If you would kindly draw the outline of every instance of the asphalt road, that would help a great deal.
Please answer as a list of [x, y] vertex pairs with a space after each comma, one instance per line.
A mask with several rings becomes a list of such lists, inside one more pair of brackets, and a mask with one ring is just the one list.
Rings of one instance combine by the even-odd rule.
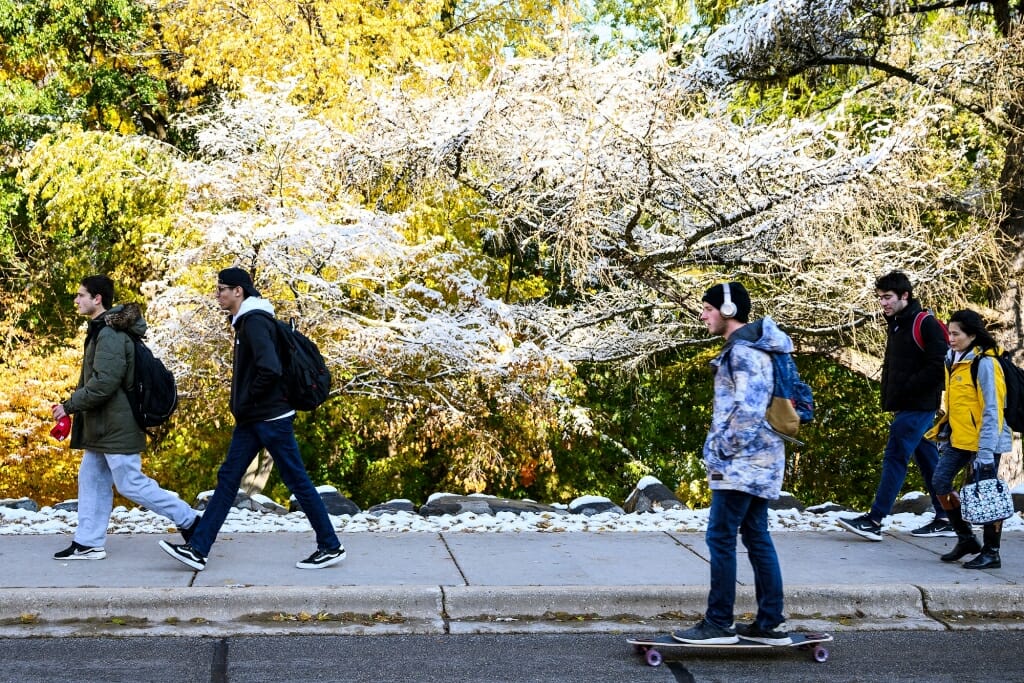
[[1017, 630], [975, 631], [851, 632], [838, 634], [827, 663], [815, 663], [808, 653], [791, 649], [763, 652], [731, 653], [690, 651], [655, 668], [648, 667], [620, 635], [554, 634], [550, 635], [312, 636], [199, 638], [130, 637], [126, 638], [29, 638], [0, 640], [0, 682], [25, 683], [57, 681], [155, 683], [370, 682], [435, 681], [525, 683], [596, 683], [630, 681], [689, 682], [859, 683], [917, 681], [933, 683], [992, 682], [1024, 683], [1024, 660], [1020, 655], [1024, 632]]

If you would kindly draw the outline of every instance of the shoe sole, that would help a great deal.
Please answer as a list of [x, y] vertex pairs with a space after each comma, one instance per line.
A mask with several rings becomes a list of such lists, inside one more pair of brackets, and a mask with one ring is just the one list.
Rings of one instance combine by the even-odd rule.
[[73, 560], [101, 560], [106, 558], [106, 554], [105, 551], [97, 551], [99, 552], [94, 552], [70, 555], [65, 557], [60, 557], [54, 556], [54, 560], [60, 561]]
[[912, 531], [911, 535], [917, 538], [932, 538], [943, 537], [956, 538], [956, 532], [951, 530], [951, 531], [936, 532], [924, 533], [916, 533]]
[[345, 559], [346, 554], [344, 551], [337, 557], [318, 564], [305, 564], [301, 561], [295, 564], [298, 569], [305, 569], [309, 570], [314, 569], [319, 569], [329, 567], [339, 563]]
[[205, 569], [205, 564], [201, 564], [187, 558], [177, 553], [172, 546], [165, 541], [160, 541], [159, 546], [169, 555], [173, 558], [197, 571], [201, 571]]
[[695, 645], [726, 645], [737, 644], [740, 640], [738, 636], [713, 638], [701, 639], [685, 639], [673, 634], [672, 635], [673, 639], [681, 643]]
[[871, 541], [878, 542], [882, 541], [882, 537], [881, 532], [868, 532], [851, 525], [840, 519], [836, 521], [841, 527], [861, 537]]
[[755, 637], [747, 636], [741, 636], [740, 639], [755, 642], [761, 644], [773, 646], [784, 646], [793, 644], [792, 638], [788, 637], [782, 639], [774, 638]]

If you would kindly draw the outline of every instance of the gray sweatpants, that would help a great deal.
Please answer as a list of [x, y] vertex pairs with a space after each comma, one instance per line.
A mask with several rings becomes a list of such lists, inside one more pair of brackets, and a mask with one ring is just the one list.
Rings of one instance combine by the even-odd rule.
[[169, 518], [180, 528], [190, 526], [198, 513], [172, 492], [163, 489], [151, 478], [142, 473], [140, 454], [103, 454], [86, 450], [81, 461], [78, 480], [78, 524], [74, 539], [80, 545], [92, 547], [104, 547], [109, 520], [113, 505], [113, 486], [123, 496], [141, 506]]

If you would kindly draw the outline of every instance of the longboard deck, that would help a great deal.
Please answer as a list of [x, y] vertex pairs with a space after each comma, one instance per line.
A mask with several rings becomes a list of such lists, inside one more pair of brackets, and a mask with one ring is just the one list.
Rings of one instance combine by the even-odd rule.
[[664, 635], [653, 637], [635, 637], [627, 639], [628, 644], [653, 648], [666, 649], [696, 648], [707, 649], [765, 649], [807, 646], [834, 641], [832, 634], [822, 633], [789, 633], [793, 642], [785, 645], [771, 645], [745, 639], [741, 637], [737, 643], [725, 644], [684, 643], [676, 640], [670, 635]]
[[741, 638], [737, 643], [726, 644], [684, 643], [676, 640], [670, 635], [628, 638], [627, 643], [633, 645], [650, 666], [659, 666], [663, 660], [662, 652], [669, 653], [680, 650], [689, 649], [716, 650], [759, 650], [795, 648], [811, 651], [812, 658], [819, 663], [827, 661], [830, 651], [822, 644], [834, 641], [832, 634], [822, 633], [789, 633], [793, 642], [783, 645], [771, 645]]

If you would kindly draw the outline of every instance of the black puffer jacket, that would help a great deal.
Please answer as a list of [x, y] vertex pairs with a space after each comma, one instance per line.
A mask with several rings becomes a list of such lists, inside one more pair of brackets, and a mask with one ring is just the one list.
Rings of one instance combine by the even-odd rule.
[[146, 447], [146, 435], [135, 421], [126, 392], [134, 376], [134, 348], [132, 340], [124, 331], [130, 330], [141, 337], [147, 328], [138, 305], [133, 302], [120, 306], [116, 306], [89, 322], [80, 378], [76, 389], [70, 398], [62, 404], [66, 413], [73, 416], [70, 446], [106, 454], [138, 454]]
[[238, 425], [278, 418], [293, 410], [285, 396], [282, 380], [282, 366], [277, 346], [277, 336], [273, 305], [264, 299], [256, 297], [247, 297], [233, 320], [235, 339], [230, 409]]
[[931, 315], [924, 318], [921, 327], [921, 334], [925, 349], [919, 348], [913, 337], [912, 329], [915, 317], [923, 310], [917, 299], [910, 299], [907, 306], [893, 318], [886, 317], [888, 335], [881, 381], [881, 404], [885, 411], [934, 411], [938, 409], [944, 385], [944, 361], [948, 346], [939, 322]]

